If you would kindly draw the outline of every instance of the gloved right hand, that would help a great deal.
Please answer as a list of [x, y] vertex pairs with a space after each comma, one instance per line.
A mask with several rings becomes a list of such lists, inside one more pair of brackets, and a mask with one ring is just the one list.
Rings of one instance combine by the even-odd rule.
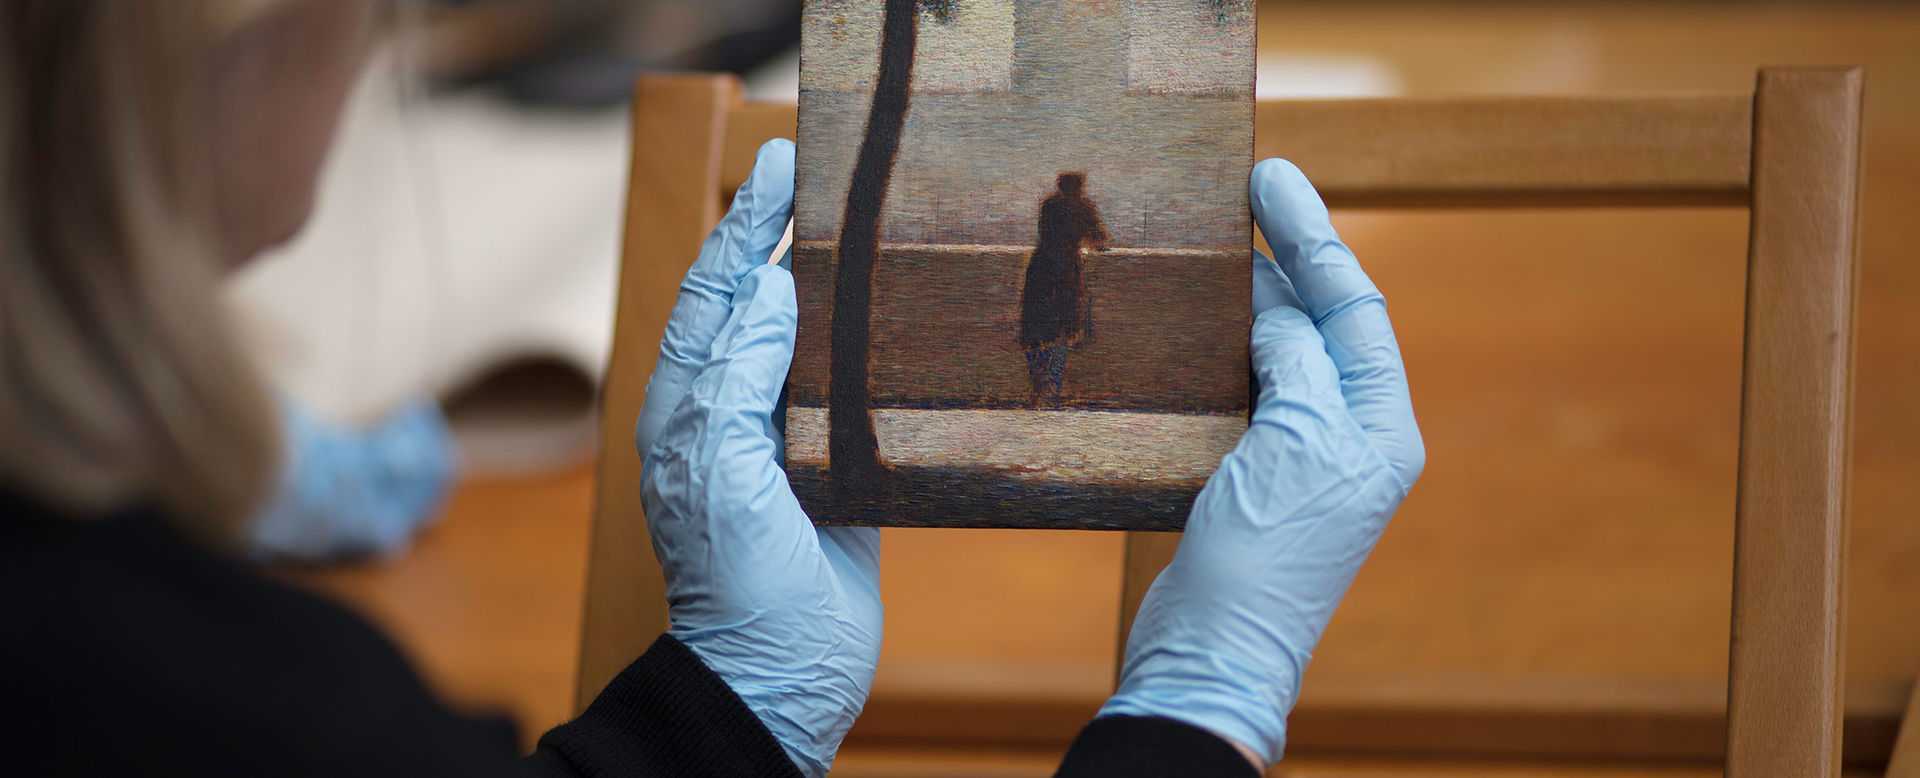
[[653, 548], [664, 573], [673, 635], [734, 690], [807, 776], [824, 776], [873, 685], [884, 617], [879, 594], [879, 529], [871, 527], [816, 527], [801, 508], [782, 469], [784, 442], [772, 419], [793, 358], [798, 311], [789, 250], [779, 264], [766, 264], [793, 211], [795, 149], [792, 142], [778, 138], [761, 147], [752, 172], [686, 275], [670, 318], [636, 429], [636, 445], [644, 460], [640, 486]]
[[1279, 262], [1254, 254], [1252, 357], [1260, 391], [1250, 427], [1199, 495], [1174, 559], [1149, 588], [1129, 636], [1119, 689], [1099, 715], [1155, 716], [1178, 720], [1219, 734], [1265, 765], [1277, 762], [1285, 745], [1285, 720], [1298, 695], [1302, 671], [1330, 618], [1383, 529], [1424, 468], [1424, 447], [1412, 411], [1404, 368], [1382, 297], [1334, 231], [1324, 204], [1299, 170], [1285, 160], [1269, 159], [1254, 168], [1250, 190], [1253, 214]]

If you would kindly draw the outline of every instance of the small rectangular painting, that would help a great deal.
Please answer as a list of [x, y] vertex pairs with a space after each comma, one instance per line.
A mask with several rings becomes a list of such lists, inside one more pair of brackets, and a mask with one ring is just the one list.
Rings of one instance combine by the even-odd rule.
[[801, 313], [785, 421], [787, 474], [803, 507], [820, 524], [1169, 530], [1182, 528], [1195, 495], [1245, 428], [1249, 401], [1250, 247], [1247, 179], [1251, 162], [1256, 0], [806, 0], [803, 17], [793, 266]]

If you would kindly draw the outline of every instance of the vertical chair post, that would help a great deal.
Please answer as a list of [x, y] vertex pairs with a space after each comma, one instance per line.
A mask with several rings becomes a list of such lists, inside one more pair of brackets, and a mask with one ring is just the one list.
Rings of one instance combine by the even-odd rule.
[[1899, 729], [1887, 767], [1886, 778], [1920, 778], [1920, 679], [1913, 684], [1910, 698], [1906, 706], [1903, 721]]
[[661, 571], [653, 553], [639, 497], [640, 458], [634, 447], [633, 430], [680, 281], [721, 213], [721, 178], [727, 112], [738, 99], [737, 79], [724, 75], [663, 75], [642, 77], [636, 85], [632, 111], [632, 151], [614, 342], [600, 401], [601, 427], [576, 706], [582, 708], [667, 627], [667, 608]]
[[1728, 777], [1838, 775], [1843, 708], [1845, 567], [1850, 489], [1850, 416], [1862, 78], [1858, 69], [1763, 69], [1759, 75], [1754, 110], [1751, 211], [1736, 517], [1726, 767]]
[[1124, 667], [1126, 644], [1134, 621], [1147, 590], [1161, 571], [1172, 560], [1182, 534], [1175, 532], [1129, 532], [1126, 537], [1122, 575], [1121, 610], [1117, 640], [1115, 668], [1115, 682]]

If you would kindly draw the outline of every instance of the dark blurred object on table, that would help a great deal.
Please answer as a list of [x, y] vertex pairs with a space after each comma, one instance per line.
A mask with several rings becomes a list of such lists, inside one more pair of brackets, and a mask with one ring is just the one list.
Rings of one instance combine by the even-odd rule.
[[425, 12], [422, 66], [436, 88], [491, 88], [518, 102], [551, 108], [594, 108], [622, 102], [629, 96], [634, 76], [646, 70], [744, 71], [798, 45], [801, 0], [431, 0]]

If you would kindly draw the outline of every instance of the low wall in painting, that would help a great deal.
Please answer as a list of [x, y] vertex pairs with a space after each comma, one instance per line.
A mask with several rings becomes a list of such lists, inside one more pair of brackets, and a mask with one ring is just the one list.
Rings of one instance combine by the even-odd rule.
[[[1188, 250], [1119, 249], [1088, 254], [1085, 268], [1094, 334], [1075, 347], [1068, 361], [1066, 387], [1073, 407], [1187, 412], [1244, 410], [1248, 403], [1249, 254]], [[1008, 246], [884, 246], [873, 278], [870, 391], [875, 407], [924, 408], [1013, 408], [1028, 405], [1030, 394], [1025, 358], [1018, 341], [1022, 286], [1030, 248]], [[835, 260], [832, 243], [796, 244], [794, 270], [801, 313], [794, 366], [790, 379], [790, 402], [799, 405], [826, 405]]]

